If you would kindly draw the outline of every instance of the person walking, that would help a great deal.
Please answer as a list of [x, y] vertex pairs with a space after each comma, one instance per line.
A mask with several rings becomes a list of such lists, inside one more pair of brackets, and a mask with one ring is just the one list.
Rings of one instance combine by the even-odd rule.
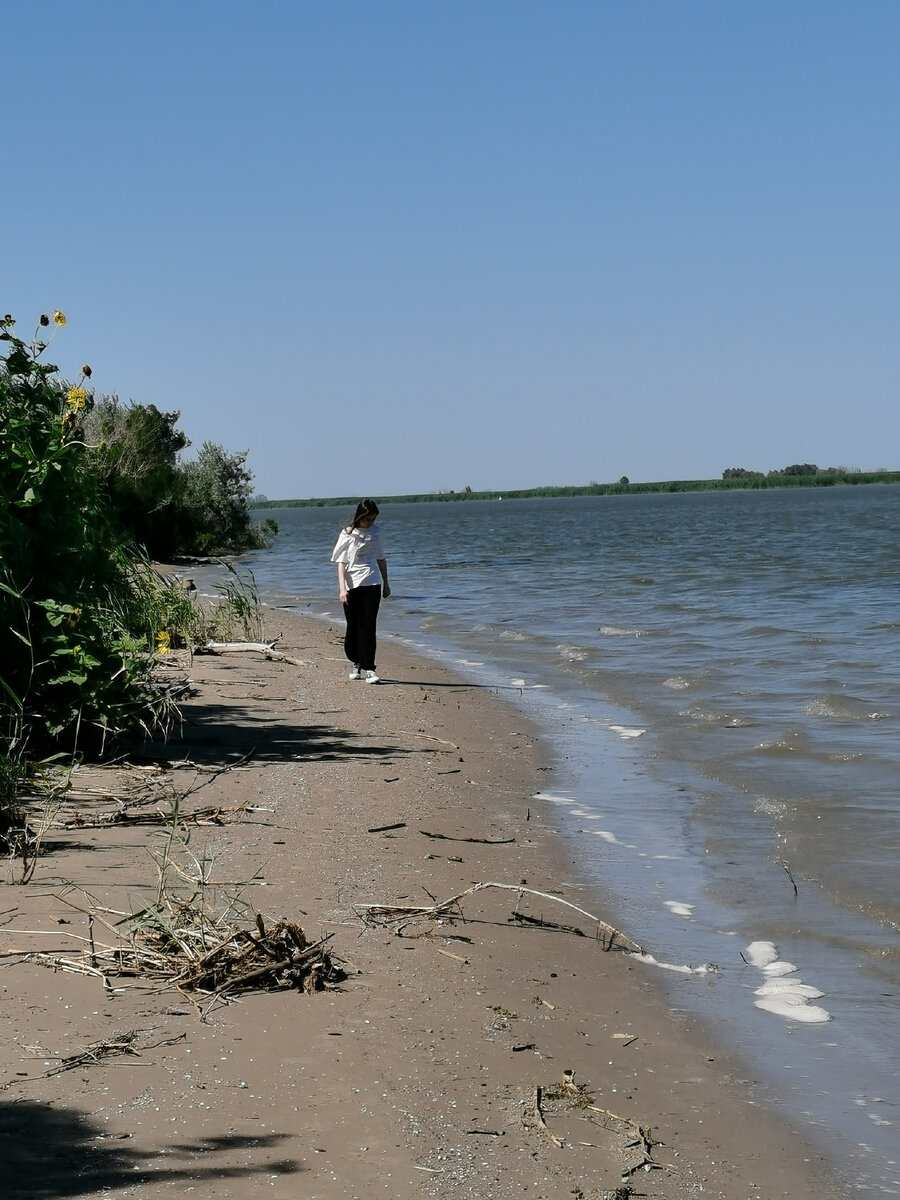
[[348, 677], [352, 680], [364, 679], [370, 685], [382, 682], [376, 672], [376, 622], [381, 599], [391, 595], [380, 529], [376, 523], [379, 512], [377, 504], [368, 498], [358, 504], [353, 520], [341, 531], [330, 560], [337, 565], [339, 594], [346, 620], [345, 653], [353, 668]]

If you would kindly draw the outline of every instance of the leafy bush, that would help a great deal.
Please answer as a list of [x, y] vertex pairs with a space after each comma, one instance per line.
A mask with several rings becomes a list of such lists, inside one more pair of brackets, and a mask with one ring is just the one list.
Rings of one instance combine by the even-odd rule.
[[112, 520], [154, 559], [164, 561], [183, 555], [217, 555], [266, 546], [278, 527], [271, 519], [260, 526], [252, 524], [249, 504], [253, 475], [246, 466], [247, 452], [230, 454], [218, 445], [205, 441], [195, 461], [180, 461], [179, 453], [191, 444], [184, 433], [176, 428], [180, 412], [161, 412], [154, 404], [123, 404], [116, 395], [100, 397], [83, 417], [84, 432]]
[[[70, 751], [102, 745], [110, 733], [164, 720], [168, 709], [148, 687], [154, 659], [155, 618], [146, 611], [140, 615], [144, 577], [137, 552], [106, 517], [101, 474], [84, 440], [85, 417], [94, 401], [86, 386], [92, 371], [86, 366], [76, 384], [67, 387], [41, 358], [48, 345], [43, 333], [52, 319], [43, 315], [29, 343], [18, 336], [11, 315], [0, 319], [0, 339], [8, 344], [0, 359], [0, 640], [0, 753], [14, 759], [47, 744]], [[59, 311], [52, 317], [53, 332], [66, 324]]]
[[222, 446], [209, 442], [204, 442], [195, 461], [184, 463], [181, 468], [182, 482], [180, 529], [182, 552], [208, 554], [236, 552], [265, 545], [271, 532], [277, 530], [275, 523], [269, 520], [262, 530], [252, 524], [249, 505], [253, 476], [246, 466], [247, 452], [227, 453]]

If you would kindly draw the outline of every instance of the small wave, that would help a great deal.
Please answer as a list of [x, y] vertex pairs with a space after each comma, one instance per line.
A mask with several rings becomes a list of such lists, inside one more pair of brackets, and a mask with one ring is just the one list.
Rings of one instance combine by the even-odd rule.
[[789, 810], [788, 806], [784, 802], [776, 801], [766, 797], [759, 797], [754, 804], [754, 812], [771, 817], [782, 817], [786, 815]]
[[662, 686], [672, 690], [685, 690], [695, 685], [693, 680], [680, 676], [671, 677], [663, 681]]
[[695, 721], [721, 725], [733, 728], [751, 727], [756, 723], [749, 718], [734, 716], [733, 714], [697, 703], [679, 711], [678, 715]]
[[627, 727], [616, 725], [609, 725], [610, 730], [618, 735], [621, 739], [631, 739], [639, 737], [645, 734], [646, 730], [642, 728]]
[[541, 791], [534, 794], [531, 799], [546, 801], [550, 803], [562, 805], [570, 805], [578, 803], [574, 798], [562, 795], [556, 795], [549, 792]]
[[824, 694], [814, 698], [804, 709], [805, 715], [827, 719], [883, 720], [887, 714], [874, 710], [871, 704], [857, 697], [829, 694]]
[[663, 905], [674, 915], [691, 919], [694, 906], [695, 905], [676, 901], [666, 900]]
[[774, 757], [778, 757], [790, 754], [794, 754], [807, 748], [809, 740], [801, 731], [790, 729], [770, 741], [761, 743], [756, 747], [756, 753]]
[[557, 651], [563, 660], [575, 662], [584, 661], [590, 657], [590, 651], [583, 647], [573, 644], [561, 644], [556, 646]]
[[611, 637], [632, 637], [637, 638], [642, 636], [646, 636], [646, 630], [623, 628], [612, 626], [599, 626], [598, 631], [601, 635]]

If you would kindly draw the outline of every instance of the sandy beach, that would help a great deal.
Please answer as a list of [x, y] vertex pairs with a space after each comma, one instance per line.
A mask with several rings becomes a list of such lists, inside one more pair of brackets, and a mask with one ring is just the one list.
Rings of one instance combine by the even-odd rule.
[[[324, 937], [344, 976], [336, 987], [308, 994], [295, 990], [246, 992], [232, 1002], [166, 988], [151, 980], [61, 970], [61, 960], [84, 962], [86, 945], [112, 940], [91, 909], [135, 913], [155, 897], [164, 828], [137, 820], [85, 828], [84, 814], [116, 810], [99, 773], [78, 772], [48, 831], [30, 883], [17, 885], [17, 863], [8, 863], [2, 905], [3, 1058], [0, 1064], [0, 1133], [7, 1163], [0, 1194], [25, 1200], [74, 1196], [242, 1198], [513, 1197], [779, 1199], [836, 1200], [848, 1192], [830, 1178], [821, 1155], [772, 1111], [744, 1066], [662, 996], [657, 971], [598, 937], [596, 924], [559, 900], [602, 918], [598, 898], [577, 874], [549, 807], [535, 797], [552, 777], [533, 729], [505, 700], [383, 640], [379, 649], [380, 687], [348, 681], [338, 627], [269, 611], [267, 632], [290, 661], [268, 661], [256, 652], [196, 656], [185, 668], [194, 685], [179, 736], [148, 748], [118, 775], [136, 795], [183, 796], [182, 812], [223, 810], [190, 830], [189, 852], [212, 888], [242, 899], [252, 919], [295, 921], [311, 941]], [[386, 925], [366, 918], [363, 905], [430, 906], [488, 882], [505, 885], [466, 895], [456, 916], [424, 916]]]

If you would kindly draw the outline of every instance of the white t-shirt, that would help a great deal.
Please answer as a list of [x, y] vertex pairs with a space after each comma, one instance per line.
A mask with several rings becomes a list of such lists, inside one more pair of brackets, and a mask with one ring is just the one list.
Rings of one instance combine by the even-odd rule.
[[345, 567], [345, 577], [349, 588], [381, 584], [382, 580], [377, 561], [385, 557], [382, 545], [381, 532], [376, 523], [366, 529], [342, 530], [331, 556], [332, 563], [343, 563]]

